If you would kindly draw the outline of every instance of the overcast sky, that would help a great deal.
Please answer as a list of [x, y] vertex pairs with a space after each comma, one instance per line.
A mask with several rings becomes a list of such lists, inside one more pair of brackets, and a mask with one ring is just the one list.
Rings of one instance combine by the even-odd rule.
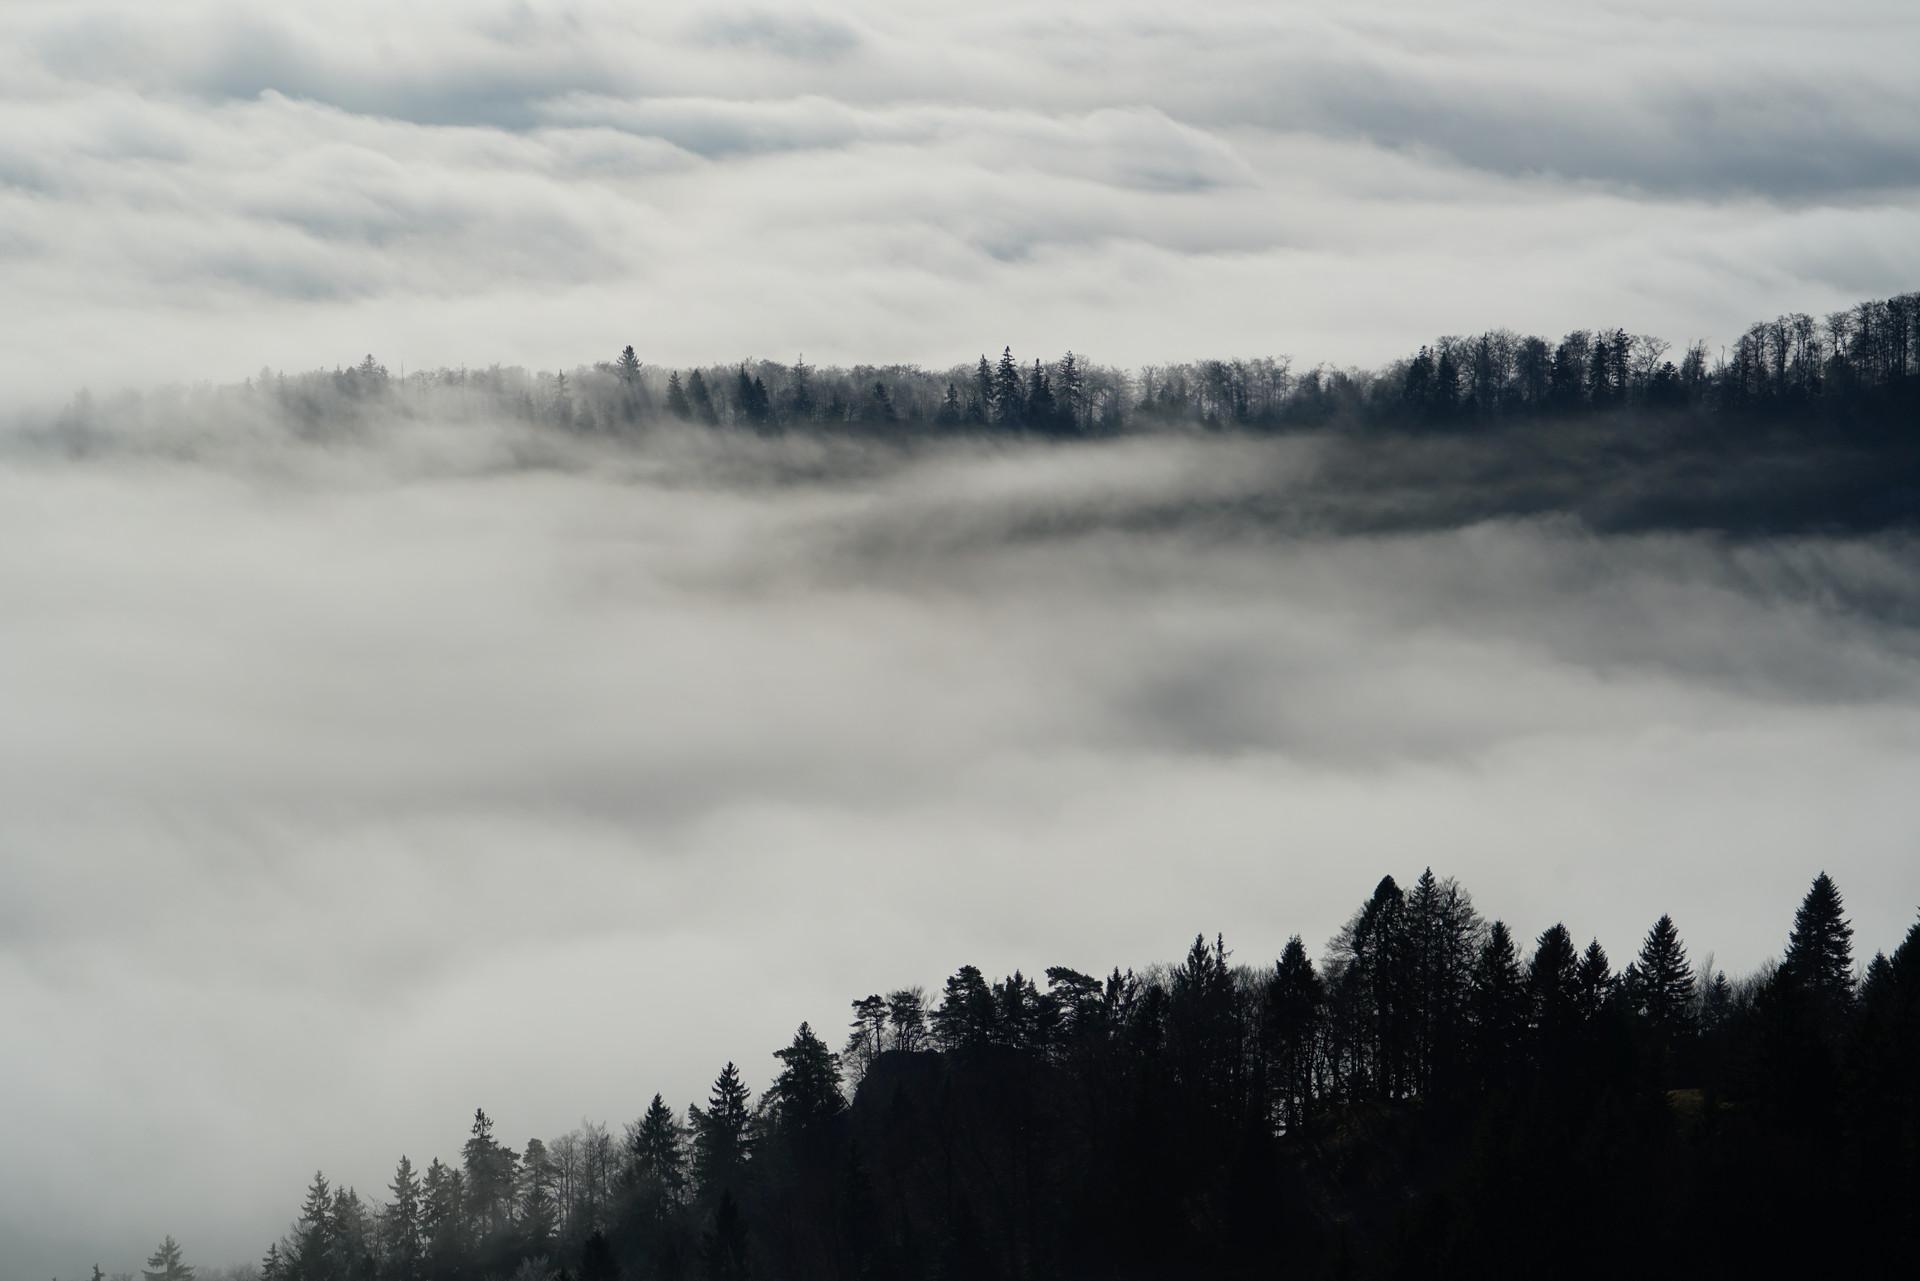
[[390, 363], [575, 365], [632, 344], [653, 364], [759, 356], [949, 364], [1006, 343], [1033, 355], [1074, 348], [1107, 362], [1263, 353], [1373, 364], [1434, 336], [1503, 324], [1550, 333], [1600, 325], [1717, 341], [1784, 309], [1819, 312], [1920, 279], [1920, 11], [1908, 0], [1685, 0], [1547, 5], [1510, 0], [1305, 5], [1263, 0], [932, 3], [908, 0], [816, 6], [473, 0], [247, 0], [7, 0], [0, 21], [0, 384], [37, 394], [335, 364], [372, 350]]
[[[961, 447], [902, 462], [796, 442], [678, 439], [526, 469], [528, 442], [496, 424], [418, 422], [372, 448], [290, 448], [271, 423], [171, 421], [195, 446], [64, 459], [0, 438], [0, 1281], [128, 1268], [168, 1231], [202, 1264], [256, 1258], [288, 1221], [315, 1166], [374, 1194], [398, 1155], [454, 1157], [476, 1104], [511, 1142], [638, 1115], [655, 1089], [683, 1106], [733, 1057], [757, 1090], [799, 1019], [838, 1029], [850, 998], [952, 971], [1152, 963], [1217, 929], [1245, 963], [1268, 963], [1296, 930], [1315, 954], [1382, 874], [1454, 873], [1527, 940], [1558, 918], [1626, 961], [1660, 911], [1737, 975], [1778, 951], [1804, 886], [1823, 867], [1840, 881], [1865, 950], [1896, 943], [1920, 902], [1910, 794], [1920, 763], [1920, 552], [1909, 536], [1732, 540], [1660, 533], [1602, 538], [1555, 519], [1361, 537], [1196, 517], [1313, 482], [1316, 444], [1136, 440], [1087, 452]], [[1920, 13], [1910, 0], [1635, 4], [1030, 4], [777, 6], [10, 0], [0, 6], [0, 413], [73, 391], [349, 362], [575, 365], [633, 342], [650, 364], [759, 355], [945, 364], [1003, 344], [1122, 363], [1214, 353], [1375, 362], [1443, 331], [1617, 324], [1685, 340], [1920, 282]]]

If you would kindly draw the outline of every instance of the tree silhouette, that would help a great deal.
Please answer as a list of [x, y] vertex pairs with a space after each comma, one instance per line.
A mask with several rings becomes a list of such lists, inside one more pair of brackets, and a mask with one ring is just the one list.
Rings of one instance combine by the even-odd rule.
[[194, 1281], [195, 1269], [183, 1263], [181, 1247], [169, 1233], [147, 1260], [147, 1265], [143, 1272], [144, 1281]]
[[1843, 1006], [1851, 1002], [1853, 991], [1852, 925], [1845, 919], [1840, 892], [1825, 871], [1817, 876], [1796, 913], [1780, 974], [1825, 1006]]
[[694, 1108], [690, 1111], [695, 1175], [703, 1196], [715, 1197], [740, 1175], [749, 1155], [749, 1095], [734, 1064], [729, 1061], [714, 1082], [706, 1109]]

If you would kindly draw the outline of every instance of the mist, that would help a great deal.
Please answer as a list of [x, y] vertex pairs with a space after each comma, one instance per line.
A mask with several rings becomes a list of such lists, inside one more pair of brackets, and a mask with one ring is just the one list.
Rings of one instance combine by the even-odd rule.
[[135, 1259], [171, 1231], [207, 1263], [257, 1258], [315, 1167], [374, 1194], [397, 1156], [454, 1153], [476, 1104], [514, 1141], [637, 1116], [653, 1092], [692, 1100], [728, 1058], [760, 1089], [796, 1018], [837, 1029], [853, 995], [982, 968], [1145, 965], [1218, 930], [1242, 962], [1269, 965], [1290, 934], [1329, 939], [1383, 871], [1456, 875], [1524, 938], [1557, 920], [1624, 953], [1661, 911], [1735, 975], [1778, 953], [1796, 893], [1822, 868], [1845, 886], [1862, 940], [1897, 940], [1920, 900], [1909, 791], [1920, 761], [1920, 560], [1911, 530], [1740, 533], [1639, 522], [1613, 531], [1565, 512], [1502, 515], [1463, 450], [1432, 446], [1413, 502], [1401, 453], [1325, 433], [1148, 432], [1072, 445], [981, 436], [907, 442], [654, 426], [635, 440], [591, 439], [470, 412], [380, 415], [321, 439], [259, 402], [221, 413], [190, 399], [100, 407], [84, 440], [15, 429], [0, 455], [0, 990], [14, 1033], [0, 1045], [0, 1089], [20, 1101], [0, 1163], [0, 1257], [22, 1278]]

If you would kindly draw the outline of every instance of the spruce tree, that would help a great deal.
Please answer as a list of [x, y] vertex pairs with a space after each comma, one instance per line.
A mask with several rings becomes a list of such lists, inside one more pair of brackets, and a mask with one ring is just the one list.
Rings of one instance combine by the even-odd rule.
[[181, 1247], [169, 1233], [147, 1261], [147, 1267], [143, 1271], [144, 1281], [193, 1281], [195, 1269], [183, 1263]]
[[1023, 426], [1026, 421], [1026, 407], [1020, 371], [1008, 347], [1004, 349], [993, 376], [992, 387], [992, 403], [996, 425], [1009, 428]]
[[1262, 1048], [1268, 1060], [1270, 1091], [1276, 1105], [1276, 1119], [1283, 1129], [1293, 1130], [1309, 1117], [1314, 1097], [1316, 1048], [1325, 999], [1324, 988], [1298, 934], [1288, 942], [1265, 989], [1261, 1024]]
[[719, 422], [718, 412], [714, 403], [711, 390], [701, 370], [695, 369], [691, 371], [686, 386], [686, 391], [693, 417], [699, 422], [707, 426], [717, 426]]
[[1528, 996], [1516, 949], [1509, 930], [1502, 921], [1493, 921], [1478, 955], [1473, 975], [1472, 994], [1475, 1047], [1482, 1080], [1490, 1085], [1509, 1082], [1517, 1065], [1525, 1029]]
[[629, 1139], [629, 1163], [635, 1183], [660, 1212], [679, 1203], [686, 1190], [686, 1136], [673, 1111], [657, 1092]]
[[1822, 1005], [1832, 1008], [1843, 1008], [1851, 1002], [1853, 981], [1852, 928], [1846, 919], [1840, 892], [1824, 871], [1816, 877], [1795, 916], [1781, 972], [1782, 977]]
[[636, 388], [641, 375], [641, 365], [632, 346], [628, 345], [622, 351], [616, 362], [615, 368], [616, 374], [623, 385], [630, 392]]
[[770, 1088], [776, 1119], [783, 1129], [798, 1130], [839, 1113], [846, 1105], [840, 1089], [841, 1075], [839, 1059], [813, 1031], [808, 1023], [802, 1021], [789, 1046], [774, 1053], [783, 1066]]
[[1613, 998], [1616, 982], [1607, 953], [1595, 938], [1591, 940], [1580, 960], [1576, 975], [1576, 986], [1578, 1010], [1583, 1022], [1592, 1023], [1604, 1013]]
[[695, 1107], [690, 1110], [695, 1170], [702, 1197], [716, 1196], [738, 1177], [748, 1159], [750, 1114], [748, 1103], [749, 1093], [733, 1063], [728, 1062], [715, 1080], [705, 1110]]
[[419, 1276], [423, 1226], [420, 1183], [409, 1158], [403, 1155], [397, 1164], [394, 1177], [388, 1188], [390, 1200], [380, 1213], [381, 1229], [386, 1265], [382, 1275], [389, 1281], [414, 1281]]
[[668, 409], [671, 414], [679, 419], [691, 421], [694, 412], [677, 370], [670, 373], [668, 383]]
[[1581, 1003], [1580, 962], [1565, 924], [1556, 923], [1539, 936], [1528, 974], [1532, 1021], [1539, 1033], [1544, 1049], [1552, 1055], [1564, 1051], [1580, 1018]]
[[1695, 1001], [1695, 989], [1693, 973], [1672, 917], [1664, 914], [1649, 930], [1633, 970], [1632, 992], [1636, 1007], [1651, 1030], [1661, 1037], [1674, 1037], [1690, 1029]]

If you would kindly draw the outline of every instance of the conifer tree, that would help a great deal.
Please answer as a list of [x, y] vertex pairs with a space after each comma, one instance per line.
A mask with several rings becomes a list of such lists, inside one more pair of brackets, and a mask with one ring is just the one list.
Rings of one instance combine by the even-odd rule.
[[783, 1066], [770, 1088], [776, 1120], [785, 1129], [798, 1130], [839, 1113], [846, 1106], [840, 1088], [842, 1078], [838, 1056], [834, 1055], [806, 1022], [801, 1022], [789, 1046], [774, 1053]]
[[995, 424], [1004, 427], [1019, 427], [1027, 422], [1025, 399], [1020, 371], [1008, 347], [1004, 349], [994, 374], [992, 384], [992, 402]]
[[952, 1052], [989, 1044], [994, 1040], [996, 1016], [991, 990], [980, 970], [972, 965], [963, 965], [944, 985], [941, 1004], [934, 1010], [931, 1021], [933, 1037], [941, 1049]]
[[1298, 934], [1290, 938], [1266, 987], [1263, 1004], [1262, 1043], [1271, 1069], [1270, 1088], [1277, 1106], [1277, 1120], [1284, 1129], [1293, 1130], [1310, 1116], [1315, 1093], [1314, 1070], [1319, 1029], [1325, 998], [1324, 988]]
[[674, 1113], [657, 1092], [629, 1139], [629, 1161], [633, 1178], [645, 1197], [652, 1197], [659, 1212], [679, 1203], [686, 1190], [686, 1136]]
[[667, 404], [669, 413], [682, 420], [691, 421], [694, 413], [678, 371], [670, 372], [668, 383], [668, 397]]
[[147, 1261], [147, 1267], [143, 1271], [144, 1281], [193, 1281], [195, 1269], [183, 1263], [181, 1247], [169, 1233]]
[[520, 1174], [519, 1213], [520, 1237], [524, 1251], [533, 1255], [545, 1255], [552, 1245], [557, 1228], [558, 1212], [555, 1191], [557, 1172], [545, 1144], [538, 1138], [528, 1139], [524, 1155], [519, 1162]]
[[1780, 975], [1825, 1007], [1842, 1008], [1851, 1003], [1853, 978], [1852, 927], [1845, 917], [1841, 895], [1830, 877], [1824, 871], [1817, 876], [1796, 913]]
[[1565, 924], [1556, 923], [1539, 936], [1528, 974], [1532, 1021], [1541, 1040], [1543, 1051], [1552, 1056], [1565, 1051], [1580, 1020], [1581, 1003], [1580, 962]]
[[686, 386], [686, 393], [694, 419], [707, 426], [717, 426], [719, 422], [718, 412], [713, 400], [711, 391], [702, 371], [697, 368], [691, 371]]
[[1583, 1022], [1590, 1023], [1598, 1019], [1612, 1000], [1616, 983], [1608, 955], [1597, 939], [1592, 939], [1582, 955], [1576, 974], [1576, 988], [1579, 1014]]
[[715, 1080], [705, 1110], [695, 1107], [690, 1110], [695, 1171], [702, 1196], [715, 1197], [740, 1174], [749, 1156], [749, 1094], [735, 1065], [729, 1061]]
[[1671, 915], [1663, 915], [1649, 930], [1634, 967], [1631, 989], [1637, 1009], [1657, 1036], [1668, 1037], [1677, 1035], [1691, 1028], [1695, 999], [1694, 975]]
[[876, 993], [853, 1001], [851, 1007], [855, 1016], [849, 1026], [849, 1036], [843, 1051], [843, 1059], [857, 1081], [862, 1078], [883, 1049], [888, 1019], [886, 999]]
[[1517, 1064], [1527, 1013], [1527, 993], [1512, 935], [1502, 921], [1492, 922], [1474, 968], [1472, 992], [1476, 1053], [1483, 1081], [1494, 1085], [1509, 1081]]
[[971, 408], [977, 409], [981, 422], [991, 418], [997, 421], [995, 410], [995, 392], [996, 384], [993, 370], [983, 352], [979, 358], [975, 373]]
[[379, 1215], [386, 1265], [382, 1274], [389, 1281], [416, 1281], [420, 1273], [420, 1261], [423, 1245], [423, 1227], [420, 1182], [409, 1159], [404, 1154], [397, 1164], [394, 1177], [388, 1188], [390, 1199]]

